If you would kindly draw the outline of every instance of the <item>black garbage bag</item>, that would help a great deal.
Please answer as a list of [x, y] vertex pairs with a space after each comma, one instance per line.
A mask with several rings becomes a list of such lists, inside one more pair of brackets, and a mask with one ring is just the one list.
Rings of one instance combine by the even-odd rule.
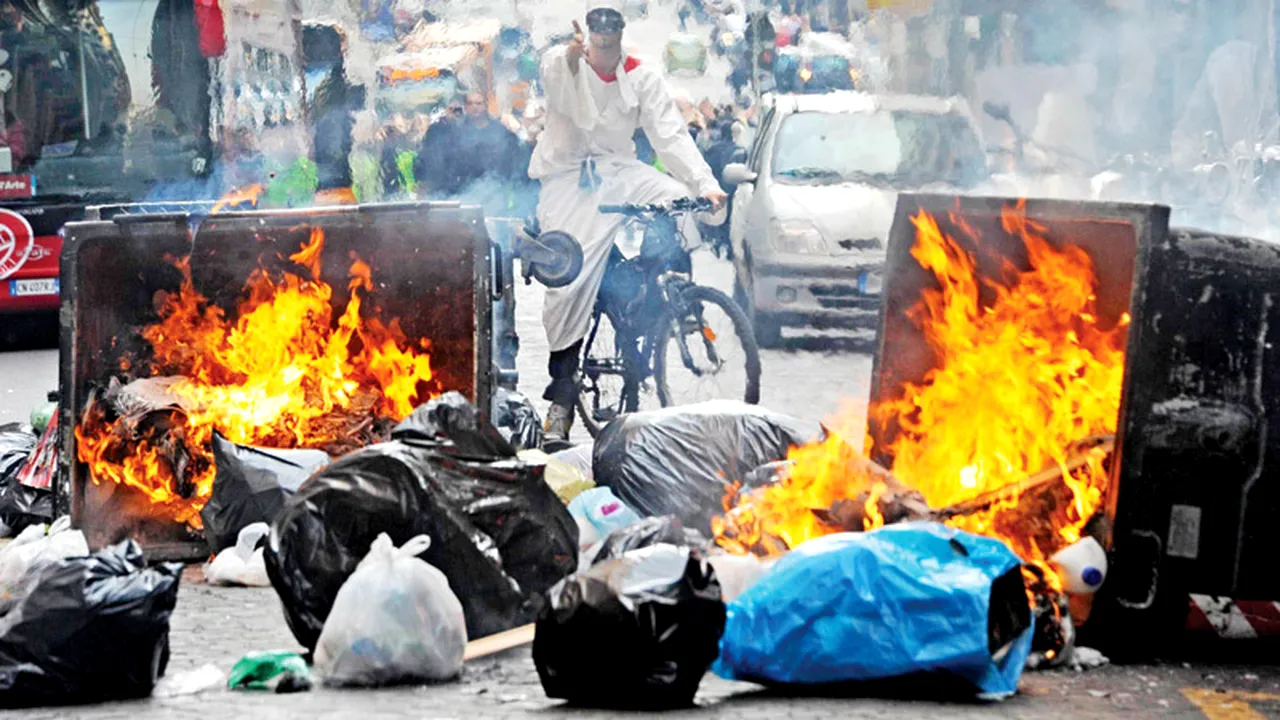
[[721, 513], [727, 484], [744, 481], [752, 471], [764, 464], [784, 459], [790, 448], [821, 438], [822, 427], [737, 401], [713, 401], [700, 404], [627, 414], [609, 423], [596, 440], [592, 459], [596, 484], [610, 487], [618, 498], [643, 516], [676, 515], [689, 527], [710, 534], [712, 517]]
[[[476, 453], [485, 441], [467, 434], [482, 431], [465, 421], [466, 411], [430, 411], [430, 406], [415, 411], [415, 417], [428, 421], [404, 439], [374, 446], [342, 457], [307, 480], [276, 517], [265, 553], [267, 572], [284, 605], [288, 623], [300, 644], [313, 649], [337, 594], [379, 533], [386, 532], [398, 546], [420, 533], [430, 535], [433, 543], [420, 557], [443, 572], [463, 605], [469, 638], [479, 638], [535, 620], [544, 591], [577, 568], [577, 529], [570, 515], [541, 477], [544, 467], [502, 457], [459, 457], [460, 447]], [[426, 428], [456, 433], [452, 437], [428, 436]]]
[[15, 535], [32, 525], [52, 522], [55, 513], [53, 507], [54, 497], [53, 490], [33, 487], [20, 483], [15, 480], [0, 485], [0, 519]]
[[21, 483], [18, 478], [23, 468], [36, 456], [36, 449], [39, 441], [31, 426], [17, 423], [0, 426], [0, 520], [15, 534], [34, 524], [51, 522], [53, 518], [53, 492], [49, 489], [32, 487]]
[[19, 470], [34, 450], [38, 439], [30, 425], [15, 423], [0, 425], [0, 484], [7, 483], [15, 478]]
[[718, 643], [725, 626], [726, 612], [718, 582], [704, 554], [695, 549], [664, 544], [632, 551], [565, 579], [548, 592], [548, 602], [537, 622], [532, 654], [544, 690], [549, 697], [589, 706], [636, 709], [665, 709], [690, 706], [705, 672], [718, 655]]
[[683, 523], [675, 516], [665, 516], [645, 518], [628, 526], [611, 532], [601, 543], [592, 561], [593, 565], [611, 559], [617, 558], [632, 550], [664, 543], [706, 551], [710, 549], [710, 540], [695, 530], [684, 527]]
[[283, 507], [287, 498], [295, 492], [310, 475], [330, 462], [329, 455], [319, 450], [277, 450], [238, 445], [215, 433], [212, 444], [216, 473], [210, 500], [201, 511], [205, 537], [213, 555], [235, 545], [241, 529], [253, 523], [262, 522], [270, 523]]
[[517, 451], [488, 420], [483, 413], [458, 392], [450, 392], [420, 407], [393, 429], [392, 438], [398, 440], [414, 439], [427, 441], [442, 448], [443, 452], [478, 459], [514, 458]]
[[89, 557], [68, 559], [37, 568], [40, 575], [31, 588], [0, 621], [0, 706], [12, 707], [99, 702], [147, 697], [164, 671], [169, 657], [169, 619], [176, 603], [182, 564], [170, 563], [147, 568], [138, 543], [129, 540], [103, 549]]
[[537, 449], [542, 447], [544, 435], [543, 426], [536, 409], [528, 397], [520, 393], [511, 392], [503, 388], [498, 388], [495, 394], [493, 418], [499, 432], [510, 444], [518, 449]]

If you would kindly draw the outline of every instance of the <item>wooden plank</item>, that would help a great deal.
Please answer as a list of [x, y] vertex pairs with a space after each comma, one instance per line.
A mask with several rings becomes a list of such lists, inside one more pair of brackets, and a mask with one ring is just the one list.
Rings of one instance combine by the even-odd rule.
[[532, 643], [535, 633], [535, 624], [529, 624], [472, 641], [467, 644], [464, 655], [464, 662], [484, 657]]

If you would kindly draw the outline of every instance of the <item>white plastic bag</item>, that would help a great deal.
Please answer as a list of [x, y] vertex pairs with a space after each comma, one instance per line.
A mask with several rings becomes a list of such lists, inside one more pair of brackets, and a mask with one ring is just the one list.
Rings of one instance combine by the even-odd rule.
[[266, 587], [271, 584], [265, 568], [264, 551], [261, 547], [256, 547], [259, 540], [269, 532], [269, 525], [260, 522], [249, 525], [242, 529], [238, 535], [236, 545], [222, 551], [209, 563], [204, 566], [205, 581], [217, 585], [240, 585], [254, 587]]
[[716, 552], [711, 555], [708, 560], [714, 570], [722, 591], [722, 597], [725, 603], [731, 603], [740, 595], [766, 575], [778, 558], [772, 558], [763, 561], [754, 555], [739, 556]]
[[590, 443], [584, 443], [556, 453], [550, 457], [573, 467], [585, 478], [594, 484], [593, 459], [594, 444]]
[[544, 480], [562, 502], [568, 504], [581, 493], [595, 487], [595, 483], [575, 465], [563, 461], [540, 450], [531, 449], [518, 452], [518, 457], [529, 464], [545, 464]]
[[397, 550], [385, 532], [373, 542], [367, 555], [339, 591], [315, 649], [314, 668], [328, 686], [370, 686], [446, 680], [457, 677], [461, 671], [467, 639], [463, 609], [443, 573], [417, 557], [431, 545], [429, 536], [414, 537]]
[[38, 567], [72, 557], [83, 557], [90, 554], [84, 534], [78, 530], [71, 530], [69, 518], [60, 518], [51, 525], [33, 525], [28, 527], [0, 551], [0, 614], [7, 610], [11, 604], [26, 593]]

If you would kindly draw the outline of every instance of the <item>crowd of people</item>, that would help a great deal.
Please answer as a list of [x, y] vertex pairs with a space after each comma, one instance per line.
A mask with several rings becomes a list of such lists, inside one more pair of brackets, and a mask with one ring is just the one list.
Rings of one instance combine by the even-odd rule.
[[[488, 216], [529, 217], [537, 207], [538, 183], [528, 177], [529, 163], [545, 123], [545, 109], [536, 100], [497, 117], [490, 113], [485, 94], [472, 90], [449, 105], [441, 116], [432, 122], [426, 115], [393, 114], [379, 127], [361, 132], [358, 126], [353, 134], [371, 146], [381, 146], [362, 183], [359, 171], [354, 172], [356, 186], [363, 185], [364, 195], [384, 200], [422, 199], [437, 200], [465, 200], [482, 205]], [[684, 97], [674, 98], [701, 153], [724, 190], [733, 190], [723, 182], [723, 168], [744, 152], [755, 121], [755, 108], [749, 103], [717, 105], [705, 98], [696, 103]], [[637, 159], [665, 171], [642, 129], [635, 134]]]

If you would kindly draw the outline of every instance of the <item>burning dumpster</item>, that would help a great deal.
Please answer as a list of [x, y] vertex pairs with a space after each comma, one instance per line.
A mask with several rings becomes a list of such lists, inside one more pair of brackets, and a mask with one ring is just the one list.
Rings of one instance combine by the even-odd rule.
[[1270, 346], [1275, 317], [1273, 297], [1280, 288], [1280, 249], [1258, 241], [1169, 228], [1167, 207], [903, 194], [890, 238], [864, 454], [881, 467], [863, 461], [840, 436], [792, 451], [788, 478], [775, 486], [731, 496], [717, 532], [722, 546], [768, 553], [838, 530], [873, 528], [894, 520], [924, 517], [1006, 541], [1027, 563], [1031, 590], [1062, 592], [1061, 580], [1050, 569], [1053, 554], [1085, 536], [1095, 536], [1110, 551], [1110, 579], [1092, 603], [1073, 603], [1073, 614], [1110, 647], [1150, 648], [1186, 623], [1189, 593], [1246, 598], [1280, 598], [1280, 583], [1262, 565], [1280, 546], [1280, 535], [1265, 519], [1280, 509], [1280, 484], [1269, 482], [1264, 469], [1280, 445], [1265, 432], [1273, 405], [1267, 387], [1280, 377]]
[[199, 511], [210, 495], [214, 474], [210, 444], [215, 430], [234, 443], [281, 448], [316, 448], [336, 455], [381, 439], [418, 404], [449, 390], [458, 390], [481, 407], [489, 406], [494, 381], [491, 360], [490, 246], [479, 209], [426, 203], [200, 216], [185, 214], [119, 215], [110, 220], [69, 224], [62, 258], [61, 385], [63, 389], [60, 493], [69, 498], [73, 521], [94, 548], [130, 535], [146, 545], [151, 558], [203, 556]]

